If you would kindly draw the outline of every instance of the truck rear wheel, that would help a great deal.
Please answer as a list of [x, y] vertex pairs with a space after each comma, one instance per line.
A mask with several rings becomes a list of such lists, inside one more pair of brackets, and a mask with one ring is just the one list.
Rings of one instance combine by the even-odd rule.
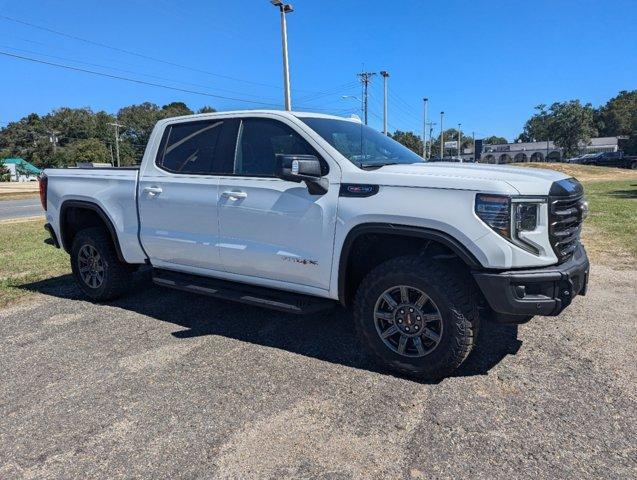
[[370, 272], [361, 283], [357, 292], [354, 307], [354, 316], [359, 337], [377, 361], [400, 373], [431, 380], [442, 378], [451, 374], [469, 355], [474, 345], [479, 323], [478, 305], [476, 289], [467, 274], [454, 262], [439, 262], [416, 256], [405, 256], [386, 261]]
[[75, 235], [71, 250], [71, 266], [76, 282], [85, 295], [96, 301], [103, 301], [110, 300], [122, 295], [130, 285], [132, 269], [128, 266], [119, 261], [111, 238], [101, 227], [83, 229]]

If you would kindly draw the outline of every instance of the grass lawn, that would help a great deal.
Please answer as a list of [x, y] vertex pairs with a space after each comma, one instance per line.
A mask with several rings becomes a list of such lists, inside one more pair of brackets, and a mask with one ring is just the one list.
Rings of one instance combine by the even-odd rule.
[[637, 256], [637, 180], [623, 180], [619, 181], [593, 181], [583, 182], [586, 196], [589, 202], [590, 214], [585, 223], [584, 240], [590, 255], [593, 259], [604, 259], [610, 256], [609, 261], [615, 260], [615, 263], [633, 264]]
[[[583, 239], [590, 256], [594, 262], [633, 268], [637, 257], [637, 172], [610, 168], [574, 166], [559, 164], [527, 164], [523, 166], [551, 168], [562, 171], [579, 179], [583, 182], [590, 205], [590, 215], [585, 224]], [[43, 227], [43, 220], [17, 221], [9, 223], [0, 223], [0, 307], [28, 294], [28, 290], [19, 288], [20, 285], [55, 277], [70, 272], [69, 259], [65, 252], [43, 243], [47, 235]]]
[[637, 171], [617, 168], [551, 163], [528, 163], [526, 164], [515, 164], [516, 166], [557, 170], [574, 177], [581, 181], [585, 189], [585, 194], [589, 202], [590, 214], [584, 225], [583, 240], [592, 261], [618, 266], [634, 267], [637, 260]]
[[27, 290], [16, 288], [20, 285], [58, 276], [70, 272], [69, 258], [66, 252], [42, 243], [48, 236], [43, 227], [43, 219], [32, 221], [17, 221], [9, 223], [0, 223], [0, 307], [12, 301], [29, 293]]

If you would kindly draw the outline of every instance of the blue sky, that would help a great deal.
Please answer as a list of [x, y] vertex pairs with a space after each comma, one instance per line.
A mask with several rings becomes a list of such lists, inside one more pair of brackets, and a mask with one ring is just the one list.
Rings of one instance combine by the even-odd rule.
[[[437, 122], [441, 109], [445, 111], [445, 128], [462, 123], [464, 132], [475, 131], [478, 138], [493, 134], [515, 138], [537, 104], [577, 98], [597, 106], [622, 90], [637, 88], [637, 0], [521, 1], [414, 1], [296, 0], [288, 21], [293, 108], [345, 114], [360, 112], [360, 105], [353, 99], [341, 99], [341, 95], [361, 96], [355, 74], [361, 70], [390, 72], [389, 129], [422, 131], [422, 97], [430, 97], [430, 116]], [[216, 98], [126, 82], [0, 56], [0, 122], [14, 121], [31, 112], [43, 114], [59, 106], [89, 107], [114, 112], [121, 106], [150, 100], [160, 105], [180, 100], [195, 108], [206, 105], [225, 110], [282, 105], [279, 19], [277, 10], [266, 0], [225, 1], [215, 0], [40, 1], [28, 0], [0, 0], [0, 16], [5, 16], [142, 55], [134, 55], [65, 37], [0, 18], [0, 51], [101, 72], [230, 98]], [[376, 77], [370, 91], [370, 124], [380, 129], [382, 112], [381, 78]]]

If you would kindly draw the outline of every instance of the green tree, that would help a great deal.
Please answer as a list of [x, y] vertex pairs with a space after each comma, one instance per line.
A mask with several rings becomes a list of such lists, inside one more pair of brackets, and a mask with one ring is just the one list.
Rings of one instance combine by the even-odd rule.
[[590, 137], [597, 133], [594, 122], [594, 110], [591, 104], [582, 105], [578, 99], [562, 102], [555, 102], [547, 109], [546, 105], [540, 105], [536, 107], [537, 113], [532, 116], [526, 123], [523, 131], [518, 138], [519, 141], [542, 141], [553, 140], [555, 144], [563, 149], [565, 157], [571, 156], [579, 152], [580, 145], [590, 143]]
[[[458, 141], [458, 129], [451, 128], [444, 131], [444, 143], [449, 142]], [[431, 139], [432, 143], [430, 149], [431, 147], [431, 155], [435, 157], [440, 156], [440, 136], [438, 132], [438, 135]], [[461, 145], [462, 149], [468, 148], [473, 145], [473, 139], [461, 133]], [[451, 149], [447, 148], [445, 151], [446, 156], [452, 155], [456, 155], [458, 153], [456, 148]]]
[[551, 104], [550, 113], [549, 132], [555, 144], [563, 149], [563, 154], [567, 158], [578, 153], [580, 149], [580, 145], [590, 143], [590, 137], [596, 135], [597, 131], [594, 125], [594, 109], [590, 104], [582, 105], [579, 100], [573, 100]]
[[90, 108], [73, 108], [63, 107], [54, 110], [42, 118], [46, 133], [50, 137], [54, 136], [57, 137], [57, 145], [63, 147], [81, 139], [86, 139], [94, 137], [95, 131], [94, 114]]
[[389, 136], [392, 138], [419, 155], [421, 155], [423, 146], [422, 139], [416, 134], [412, 132], [406, 132], [397, 130]]
[[216, 109], [210, 106], [203, 106], [196, 112], [200, 114], [207, 113], [213, 113], [217, 111]]
[[622, 91], [615, 97], [611, 99], [602, 107], [596, 113], [596, 121], [600, 136], [607, 136], [634, 135], [637, 131], [637, 90], [632, 91]]
[[0, 182], [6, 182], [10, 181], [10, 172], [8, 168], [5, 163], [4, 159], [0, 158]]
[[119, 110], [117, 114], [117, 121], [124, 126], [120, 131], [121, 138], [128, 140], [133, 144], [140, 144], [145, 145], [155, 124], [162, 118], [160, 108], [155, 104], [148, 102], [138, 105], [133, 105], [125, 107]]
[[188, 115], [192, 115], [194, 112], [183, 102], [173, 102], [163, 106], [160, 112], [159, 111], [160, 118], [167, 118]]
[[545, 104], [541, 104], [535, 107], [536, 113], [526, 122], [522, 133], [518, 137], [515, 141], [527, 142], [542, 141], [549, 140], [550, 132], [549, 133], [550, 123], [550, 115]]
[[493, 135], [483, 139], [483, 143], [485, 144], [492, 145], [497, 145], [506, 144], [509, 142], [503, 137]]
[[79, 162], [106, 163], [110, 163], [110, 152], [102, 142], [95, 138], [90, 138], [92, 139], [80, 140], [73, 143], [66, 151], [66, 161], [68, 165], [73, 165]]

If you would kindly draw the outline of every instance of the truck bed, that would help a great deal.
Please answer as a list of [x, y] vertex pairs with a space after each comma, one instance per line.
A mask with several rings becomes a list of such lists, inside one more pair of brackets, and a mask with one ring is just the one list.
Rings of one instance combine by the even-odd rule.
[[43, 172], [48, 177], [47, 205], [46, 219], [61, 239], [61, 224], [63, 220], [63, 210], [72, 206], [84, 203], [95, 205], [108, 219], [117, 233], [122, 255], [128, 263], [143, 263], [146, 258], [138, 239], [137, 193], [138, 167], [109, 168], [85, 167], [87, 168], [47, 169]]

